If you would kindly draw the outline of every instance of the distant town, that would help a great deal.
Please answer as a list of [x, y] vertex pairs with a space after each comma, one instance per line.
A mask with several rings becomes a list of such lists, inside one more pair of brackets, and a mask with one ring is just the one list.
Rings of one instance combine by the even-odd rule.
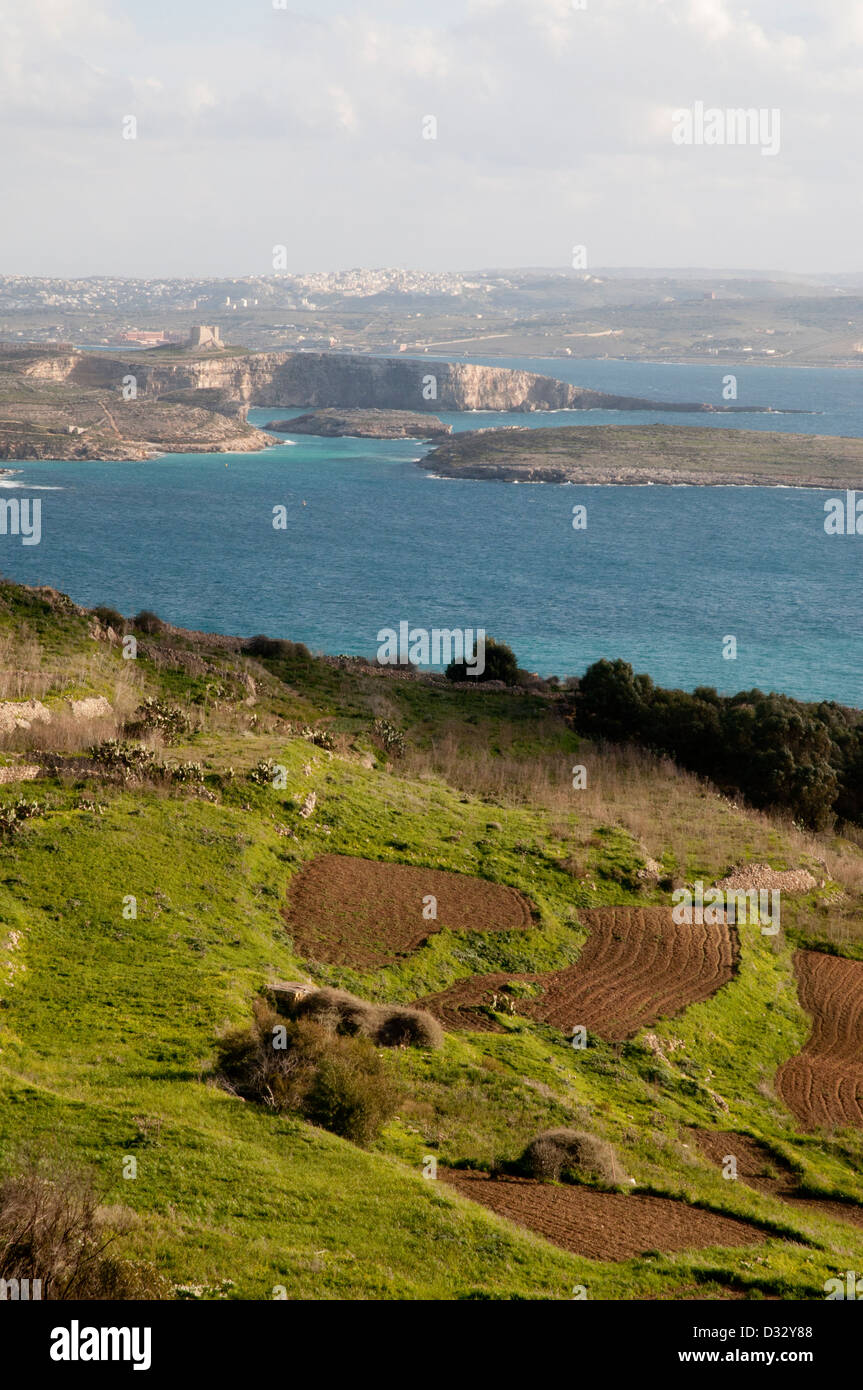
[[90, 347], [163, 348], [185, 344], [189, 321], [204, 321], [218, 329], [222, 343], [264, 349], [487, 357], [592, 358], [666, 361], [781, 362], [785, 364], [859, 366], [863, 360], [863, 276], [830, 277], [724, 271], [537, 269], [442, 272], [357, 268], [338, 272], [290, 273], [202, 279], [60, 278], [0, 275], [0, 342], [70, 343]]

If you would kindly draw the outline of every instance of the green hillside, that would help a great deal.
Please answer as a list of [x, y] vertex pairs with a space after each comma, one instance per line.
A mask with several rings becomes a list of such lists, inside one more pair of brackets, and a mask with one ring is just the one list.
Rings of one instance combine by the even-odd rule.
[[[834, 1205], [822, 1211], [727, 1179], [697, 1150], [690, 1129], [738, 1130], [764, 1142], [795, 1173], [801, 1193], [863, 1204], [862, 1137], [856, 1128], [802, 1130], [773, 1087], [777, 1068], [805, 1044], [810, 1020], [798, 1001], [792, 956], [802, 946], [860, 958], [863, 849], [832, 831], [813, 835], [723, 798], [666, 761], [580, 739], [564, 691], [467, 689], [345, 660], [315, 658], [290, 643], [263, 657], [244, 654], [239, 640], [137, 628], [137, 657], [124, 660], [120, 631], [57, 594], [0, 583], [0, 702], [40, 701], [53, 717], [0, 733], [0, 1159], [4, 1174], [20, 1172], [35, 1147], [56, 1174], [84, 1166], [93, 1176], [118, 1255], [151, 1266], [180, 1297], [347, 1299], [567, 1299], [582, 1284], [590, 1298], [725, 1296], [823, 1297], [824, 1280], [863, 1261], [863, 1228]], [[448, 1032], [442, 1049], [388, 1048], [380, 1056], [400, 1096], [396, 1112], [370, 1147], [229, 1093], [214, 1074], [219, 1036], [250, 1021], [254, 999], [278, 978], [341, 987], [372, 1001], [408, 1004], [474, 974], [549, 972], [576, 962], [587, 936], [580, 912], [605, 905], [670, 904], [673, 885], [715, 880], [748, 860], [781, 869], [810, 868], [819, 886], [783, 903], [783, 930], [774, 938], [742, 925], [738, 973], [711, 997], [621, 1043], [592, 1036], [580, 1052], [559, 1029], [517, 1014], [496, 1014], [498, 1032]], [[570, 1125], [611, 1142], [637, 1193], [662, 1194], [755, 1223], [760, 1242], [604, 1261], [573, 1254], [422, 1176], [427, 1155], [445, 1167], [513, 1162], [539, 1131]], [[298, 954], [282, 913], [293, 876], [320, 853], [454, 871], [517, 888], [536, 908], [526, 930], [435, 932], [421, 948], [385, 966], [340, 965]], [[161, 702], [145, 743], [176, 774], [123, 778], [87, 750], [113, 738], [126, 740], [145, 699]], [[109, 713], [73, 712], [70, 701], [107, 699]], [[285, 768], [284, 788], [252, 772], [263, 763]], [[587, 767], [587, 789], [572, 789], [573, 765]], [[13, 780], [25, 765], [41, 768], [34, 781]], [[177, 708], [178, 742], [163, 739]]]

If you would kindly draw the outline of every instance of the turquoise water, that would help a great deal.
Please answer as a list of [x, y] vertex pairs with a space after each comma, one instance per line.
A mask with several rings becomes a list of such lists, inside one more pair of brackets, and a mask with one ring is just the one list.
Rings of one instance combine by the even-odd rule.
[[[84, 604], [107, 603], [129, 614], [147, 606], [176, 624], [222, 632], [287, 636], [323, 651], [375, 655], [377, 630], [406, 619], [413, 627], [480, 627], [512, 644], [522, 665], [545, 674], [577, 674], [600, 656], [621, 656], [662, 684], [691, 688], [707, 683], [727, 692], [752, 686], [861, 705], [861, 583], [863, 538], [824, 534], [824, 492], [801, 489], [591, 488], [438, 480], [414, 464], [424, 447], [412, 441], [323, 440], [297, 436], [298, 440], [258, 454], [173, 456], [144, 463], [27, 462], [1, 495], [42, 498], [42, 540], [34, 547], [0, 535], [0, 567], [11, 579], [56, 585]], [[773, 368], [739, 370], [741, 402], [818, 410], [819, 414], [713, 417], [593, 412], [514, 417], [532, 427], [645, 420], [863, 436], [863, 394], [858, 373]], [[703, 399], [727, 369], [554, 361], [517, 363], [603, 389], [669, 399]], [[513, 422], [513, 416], [447, 415], [457, 429]], [[588, 530], [573, 532], [570, 515], [576, 501], [588, 505]], [[724, 636], [737, 637], [738, 659], [722, 660]], [[273, 507], [287, 507], [287, 530], [272, 527]], [[258, 411], [254, 421], [286, 416], [286, 410]]]

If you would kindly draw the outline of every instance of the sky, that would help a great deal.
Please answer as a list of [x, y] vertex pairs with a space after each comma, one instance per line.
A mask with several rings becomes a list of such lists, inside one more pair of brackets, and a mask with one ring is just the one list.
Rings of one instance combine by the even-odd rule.
[[[738, 267], [829, 273], [861, 270], [861, 148], [863, 144], [863, 0], [452, 0], [0, 0], [0, 167], [5, 207], [0, 229], [0, 273], [37, 275], [226, 276], [273, 273], [273, 246], [285, 246], [288, 272], [388, 266], [427, 270], [528, 266], [571, 267], [576, 245], [586, 266]], [[778, 115], [778, 150], [764, 155], [763, 143], [676, 143], [672, 130], [699, 101], [708, 109], [753, 108]]]

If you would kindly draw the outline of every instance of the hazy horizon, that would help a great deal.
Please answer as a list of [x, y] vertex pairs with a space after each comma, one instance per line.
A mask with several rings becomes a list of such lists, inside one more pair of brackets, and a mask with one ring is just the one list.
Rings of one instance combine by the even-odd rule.
[[809, 283], [863, 278], [863, 267], [848, 267], [834, 271], [745, 267], [741, 266], [649, 265], [630, 266], [614, 265], [593, 267], [587, 272], [576, 271], [566, 266], [530, 264], [512, 265], [451, 265], [434, 268], [405, 263], [367, 263], [336, 265], [311, 264], [280, 272], [239, 269], [208, 272], [204, 274], [176, 274], [160, 271], [147, 275], [120, 272], [98, 271], [83, 274], [55, 272], [51, 270], [23, 271], [12, 268], [0, 268], [0, 278], [60, 280], [86, 280], [119, 279], [131, 281], [160, 279], [192, 282], [203, 278], [229, 281], [249, 278], [288, 279], [318, 274], [339, 275], [357, 271], [372, 273], [401, 271], [406, 273], [448, 275], [564, 274], [576, 281], [586, 277], [649, 278], [654, 276], [689, 277], [713, 276], [771, 281], [798, 280]]

